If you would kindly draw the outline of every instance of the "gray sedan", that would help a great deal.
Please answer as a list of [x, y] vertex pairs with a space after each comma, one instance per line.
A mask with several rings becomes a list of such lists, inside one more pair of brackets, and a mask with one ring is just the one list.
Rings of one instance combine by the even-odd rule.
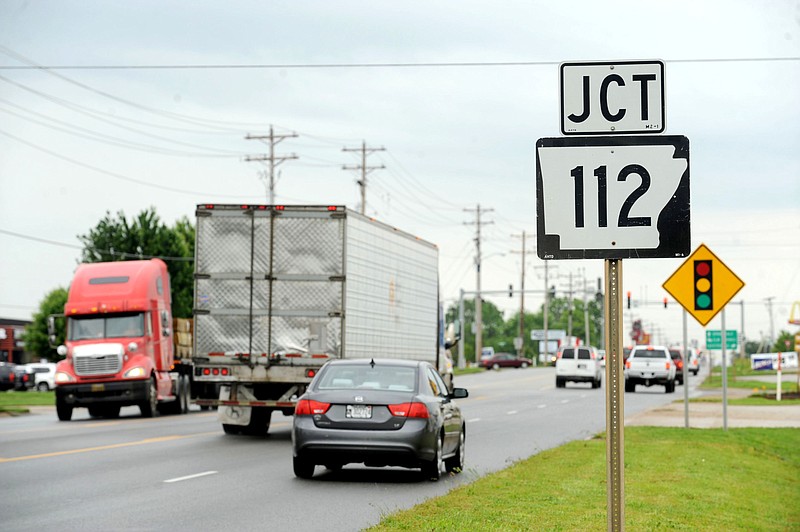
[[456, 388], [450, 393], [436, 370], [428, 362], [376, 359], [333, 360], [322, 368], [296, 406], [292, 434], [294, 471], [296, 476], [307, 479], [313, 477], [316, 464], [335, 471], [350, 463], [362, 463], [369, 467], [396, 466], [421, 469], [423, 476], [438, 481], [443, 467], [448, 471], [458, 473], [463, 469], [465, 457], [465, 424], [460, 409], [452, 399], [468, 397], [467, 389]]

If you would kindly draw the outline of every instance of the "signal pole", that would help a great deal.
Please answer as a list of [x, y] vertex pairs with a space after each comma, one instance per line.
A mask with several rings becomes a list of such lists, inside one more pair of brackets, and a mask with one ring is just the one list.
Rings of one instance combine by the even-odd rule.
[[271, 124], [269, 130], [269, 135], [255, 135], [247, 134], [245, 140], [262, 140], [268, 142], [269, 150], [269, 155], [262, 155], [246, 156], [245, 161], [251, 162], [255, 161], [264, 162], [268, 162], [268, 203], [272, 206], [275, 202], [275, 167], [287, 160], [299, 158], [294, 153], [287, 156], [275, 156], [275, 145], [287, 138], [298, 137], [297, 133], [285, 134], [275, 134]]
[[486, 225], [493, 224], [493, 221], [487, 222], [481, 222], [481, 212], [492, 212], [494, 209], [487, 209], [481, 210], [480, 204], [477, 204], [476, 209], [464, 209], [465, 212], [476, 212], [476, 222], [464, 222], [465, 225], [476, 225], [476, 256], [475, 260], [476, 270], [476, 285], [475, 308], [476, 339], [475, 348], [475, 361], [479, 362], [482, 349], [482, 309], [481, 286], [481, 226]]
[[375, 148], [367, 148], [365, 141], [362, 141], [362, 146], [359, 148], [343, 148], [342, 152], [361, 152], [361, 165], [343, 165], [342, 170], [361, 170], [361, 179], [357, 182], [361, 190], [361, 214], [364, 215], [366, 210], [366, 193], [367, 175], [374, 170], [379, 169], [384, 169], [385, 165], [375, 166], [367, 166], [366, 162], [366, 158], [369, 153], [380, 151], [385, 151], [385, 147]]

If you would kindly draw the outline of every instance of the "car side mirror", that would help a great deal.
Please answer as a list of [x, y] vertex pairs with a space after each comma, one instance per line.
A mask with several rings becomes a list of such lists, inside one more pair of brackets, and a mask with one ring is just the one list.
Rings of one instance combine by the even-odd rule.
[[463, 398], [467, 398], [469, 395], [468, 390], [464, 388], [454, 388], [452, 392], [449, 396], [451, 398], [458, 399]]

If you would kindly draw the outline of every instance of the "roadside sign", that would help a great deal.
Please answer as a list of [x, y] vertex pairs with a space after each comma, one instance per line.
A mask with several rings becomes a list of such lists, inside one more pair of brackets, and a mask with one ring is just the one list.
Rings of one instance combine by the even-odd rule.
[[595, 62], [570, 62], [561, 64], [560, 75], [561, 131], [564, 135], [621, 134], [646, 134], [661, 133], [665, 131], [664, 64], [661, 60], [647, 61]]
[[705, 244], [701, 244], [682, 264], [662, 286], [680, 304], [703, 326], [707, 325], [717, 314], [741, 289], [745, 283], [718, 258]]
[[[706, 330], [706, 350], [722, 350], [722, 341], [721, 330]], [[727, 350], [734, 350], [738, 348], [738, 332], [734, 330], [726, 330], [726, 338], [725, 345]]]
[[[563, 340], [566, 336], [566, 330], [556, 329], [549, 329], [547, 332], [548, 340]], [[531, 330], [530, 335], [532, 340], [545, 340], [545, 329], [540, 330]]]
[[574, 137], [542, 138], [537, 141], [536, 161], [537, 171], [537, 255], [543, 259], [604, 259], [685, 257], [690, 251], [689, 158], [689, 140], [683, 136], [622, 137]]

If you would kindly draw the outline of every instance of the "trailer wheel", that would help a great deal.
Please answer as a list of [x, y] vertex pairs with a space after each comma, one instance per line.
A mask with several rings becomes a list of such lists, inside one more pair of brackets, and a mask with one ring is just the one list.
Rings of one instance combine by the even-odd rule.
[[259, 407], [252, 407], [250, 423], [246, 427], [244, 431], [245, 434], [257, 436], [263, 436], [267, 434], [269, 430], [271, 419], [272, 410], [267, 408]]
[[155, 379], [151, 378], [148, 386], [146, 389], [146, 393], [145, 400], [139, 404], [142, 417], [147, 418], [151, 418], [155, 416], [158, 404], [157, 397], [157, 391]]
[[241, 433], [244, 427], [239, 425], [227, 424], [222, 424], [222, 427], [225, 434], [232, 435], [237, 435]]

